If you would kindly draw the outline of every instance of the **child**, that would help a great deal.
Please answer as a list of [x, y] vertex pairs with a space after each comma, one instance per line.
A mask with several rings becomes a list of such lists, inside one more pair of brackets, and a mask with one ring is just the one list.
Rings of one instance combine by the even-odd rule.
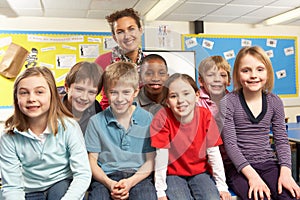
[[[234, 191], [237, 195], [243, 199], [263, 199], [284, 200], [300, 198], [300, 191], [299, 187], [293, 179], [291, 173], [291, 153], [285, 128], [283, 103], [279, 97], [271, 93], [274, 83], [274, 76], [271, 61], [262, 48], [256, 46], [251, 47], [245, 47], [240, 50], [235, 60], [233, 72], [234, 91], [226, 95], [220, 102], [220, 118], [223, 123], [222, 137], [226, 151], [233, 164], [225, 166], [228, 184]], [[274, 156], [273, 150], [270, 145], [269, 140], [270, 127], [272, 128], [276, 149], [277, 160]]]
[[47, 68], [43, 67], [27, 68], [16, 80], [14, 86], [14, 113], [5, 123], [6, 133], [2, 136], [0, 145], [1, 167], [3, 186], [2, 190], [4, 199], [24, 199], [28, 200], [39, 199], [59, 199], [78, 200], [82, 198], [89, 185], [91, 178], [91, 172], [81, 130], [77, 122], [71, 118], [71, 113], [63, 106], [56, 88], [55, 81], [51, 71]]
[[163, 91], [163, 85], [169, 76], [168, 73], [167, 63], [163, 57], [157, 54], [150, 54], [143, 58], [141, 65], [140, 72], [140, 78], [142, 87], [137, 97], [137, 101], [141, 107], [150, 112], [154, 115], [161, 107], [161, 103], [163, 96], [162, 89]]
[[199, 75], [198, 79], [200, 86], [200, 97], [199, 104], [204, 107], [208, 108], [214, 116], [218, 113], [218, 106], [220, 101], [225, 95], [227, 92], [226, 87], [230, 85], [230, 66], [228, 62], [221, 56], [211, 56], [202, 60], [198, 68]]
[[[211, 56], [202, 60], [198, 68], [199, 76], [198, 80], [200, 84], [199, 93], [200, 91], [199, 105], [209, 109], [214, 117], [218, 112], [218, 106], [220, 101], [227, 91], [226, 88], [230, 83], [230, 66], [228, 62], [221, 56]], [[209, 161], [212, 166], [213, 170], [213, 175], [215, 179], [220, 195], [221, 199], [224, 200], [231, 199], [231, 195], [228, 191], [228, 187], [226, 181], [223, 163], [220, 151], [220, 149], [224, 160], [226, 157], [226, 153], [224, 149], [223, 145], [221, 145], [219, 150], [219, 147], [212, 147], [207, 150], [209, 158]]]
[[219, 134], [218, 128], [213, 117], [208, 109], [196, 106], [198, 99], [198, 88], [194, 80], [189, 75], [174, 73], [165, 83], [165, 87], [163, 93], [165, 108], [158, 111], [153, 120], [150, 129], [152, 146], [158, 148], [155, 166], [155, 186], [159, 200], [167, 199], [171, 200], [186, 199], [201, 199], [205, 200], [220, 199], [219, 193], [213, 180], [209, 172], [211, 169], [208, 161], [206, 152], [207, 148], [220, 145], [222, 141]]
[[89, 120], [91, 116], [97, 113], [102, 111], [100, 104], [95, 99], [97, 95], [98, 95], [102, 88], [102, 75], [103, 71], [97, 64], [88, 62], [79, 62], [74, 65], [70, 70], [67, 75], [65, 79], [65, 90], [67, 94], [63, 98], [63, 102], [70, 112], [72, 112], [75, 118], [78, 122], [80, 126], [83, 133], [84, 134]]
[[[143, 33], [142, 22], [141, 24], [140, 14], [132, 8], [127, 8], [125, 9], [116, 11], [105, 17], [110, 26], [113, 38], [118, 45], [112, 49], [112, 51], [99, 56], [95, 61], [95, 62], [105, 70], [105, 69], [109, 64], [121, 61], [133, 63], [137, 68], [139, 66], [144, 55], [140, 47]], [[107, 99], [104, 94], [100, 103], [103, 109], [107, 108], [109, 105]]]
[[157, 199], [154, 186], [150, 175], [153, 170], [155, 151], [150, 145], [150, 140], [149, 127], [152, 119], [152, 115], [138, 106], [133, 100], [137, 96], [139, 89], [139, 76], [137, 70], [133, 64], [126, 62], [117, 62], [107, 67], [103, 75], [104, 83], [104, 90], [108, 98], [110, 106], [106, 109], [91, 118], [87, 128], [85, 137], [86, 145], [92, 170], [93, 178], [88, 200], [101, 199], [105, 200], [114, 199], [151, 200]]

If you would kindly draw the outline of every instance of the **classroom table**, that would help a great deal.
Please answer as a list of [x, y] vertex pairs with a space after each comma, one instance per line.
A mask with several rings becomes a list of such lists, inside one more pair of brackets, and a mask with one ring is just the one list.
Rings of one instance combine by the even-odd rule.
[[300, 123], [287, 123], [287, 132], [289, 141], [295, 142], [296, 146], [296, 181], [299, 182], [299, 176], [300, 158]]
[[[299, 182], [299, 176], [300, 158], [300, 123], [297, 123], [294, 122], [290, 123], [286, 123], [287, 129], [287, 133], [289, 141], [294, 142], [295, 142], [296, 146], [296, 182]], [[272, 134], [271, 135], [272, 137]]]

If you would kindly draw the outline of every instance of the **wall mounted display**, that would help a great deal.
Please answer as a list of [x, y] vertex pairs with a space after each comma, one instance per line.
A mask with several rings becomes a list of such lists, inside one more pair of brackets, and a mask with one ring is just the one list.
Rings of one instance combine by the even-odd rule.
[[[93, 61], [101, 54], [110, 51], [112, 47], [116, 45], [113, 40], [110, 32], [68, 32], [46, 31], [1, 31], [0, 33], [0, 65], [7, 65], [7, 57], [9, 46], [11, 50], [12, 44], [17, 44], [12, 47], [22, 49], [21, 47], [27, 50], [27, 54], [14, 55], [14, 59], [26, 56], [23, 62], [23, 66], [18, 66], [22, 69], [18, 73], [27, 68], [37, 66], [46, 66], [52, 70], [58, 86], [63, 86], [66, 74], [75, 63], [81, 61]], [[0, 108], [1, 114], [6, 111], [6, 109], [12, 108], [13, 98], [13, 84], [16, 78], [12, 76], [6, 76], [0, 73], [0, 92], [1, 96], [0, 101]]]
[[[275, 81], [273, 92], [283, 98], [297, 98], [298, 102], [295, 104], [300, 104], [298, 97], [299, 97], [298, 65], [298, 60], [297, 37], [289, 36], [256, 36], [234, 35], [219, 35], [197, 34], [186, 34], [182, 36], [182, 49], [189, 51], [195, 51], [196, 57], [196, 69], [202, 60], [208, 56], [217, 55], [223, 56], [229, 63], [233, 69], [235, 58], [240, 49], [245, 46], [259, 46], [263, 48], [269, 57], [272, 63], [274, 71]], [[230, 86], [228, 90], [232, 90], [232, 86]]]

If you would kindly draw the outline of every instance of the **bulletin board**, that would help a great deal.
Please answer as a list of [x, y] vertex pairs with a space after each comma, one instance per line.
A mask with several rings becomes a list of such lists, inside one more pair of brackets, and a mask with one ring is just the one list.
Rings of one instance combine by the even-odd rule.
[[[272, 63], [274, 72], [275, 82], [273, 92], [283, 98], [288, 98], [299, 97], [298, 72], [298, 60], [297, 37], [291, 36], [261, 36], [227, 35], [190, 34], [184, 34], [182, 37], [182, 49], [190, 51], [195, 51], [196, 57], [196, 69], [202, 60], [208, 56], [217, 55], [223, 56], [229, 63], [233, 69], [235, 58], [240, 49], [245, 46], [259, 46], [263, 48], [269, 57]], [[231, 92], [233, 83], [228, 88]], [[199, 76], [197, 72], [195, 76]]]
[[[29, 53], [23, 67], [22, 67], [21, 71], [27, 67], [40, 66], [45, 66], [49, 68], [53, 71], [56, 80], [57, 86], [63, 86], [65, 77], [70, 68], [76, 63], [80, 61], [86, 61], [93, 62], [99, 55], [109, 51], [116, 45], [112, 37], [110, 32], [69, 32], [35, 31], [0, 31], [0, 61], [1, 61], [10, 43], [15, 43], [25, 48]], [[16, 79], [8, 79], [0, 75], [0, 110], [3, 111], [6, 107], [11, 108], [13, 101], [13, 84]]]

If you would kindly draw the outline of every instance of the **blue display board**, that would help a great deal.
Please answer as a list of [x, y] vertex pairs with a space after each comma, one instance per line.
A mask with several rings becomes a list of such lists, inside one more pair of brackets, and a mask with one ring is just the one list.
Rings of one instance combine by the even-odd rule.
[[[273, 92], [281, 97], [298, 97], [299, 88], [298, 83], [298, 62], [297, 41], [297, 37], [290, 36], [256, 36], [218, 35], [196, 34], [184, 34], [182, 37], [182, 44], [183, 50], [195, 51], [196, 55], [196, 69], [202, 60], [208, 56], [217, 55], [221, 55], [228, 61], [233, 69], [235, 58], [239, 50], [245, 46], [260, 46], [266, 51], [272, 63], [274, 71], [275, 81]], [[232, 86], [229, 86], [228, 90], [232, 90]]]

